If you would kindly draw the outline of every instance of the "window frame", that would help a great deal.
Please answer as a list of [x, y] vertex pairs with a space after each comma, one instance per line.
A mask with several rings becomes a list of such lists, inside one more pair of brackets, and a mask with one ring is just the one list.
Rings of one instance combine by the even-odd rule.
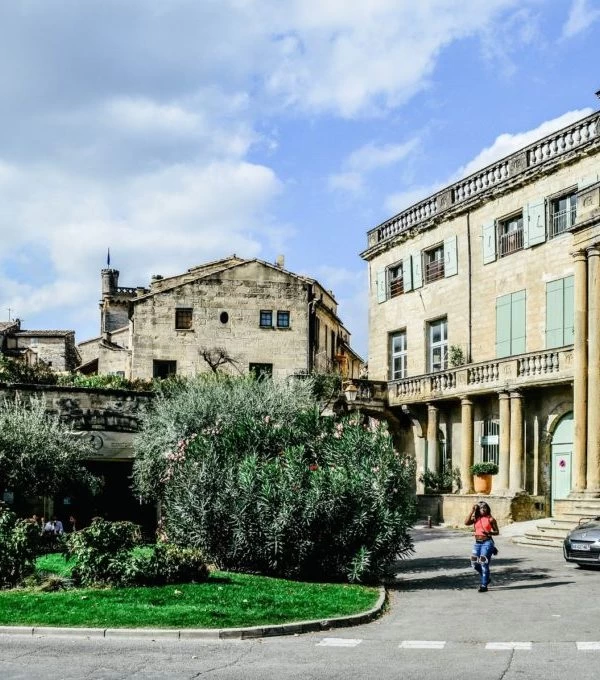
[[[387, 300], [404, 294], [404, 266], [402, 260], [387, 267], [386, 272], [386, 289]], [[397, 271], [400, 275], [392, 276], [392, 272]]]
[[[177, 374], [177, 361], [173, 360], [153, 359], [153, 378], [165, 379], [171, 376]], [[174, 370], [167, 370], [165, 375], [159, 375], [157, 369], [160, 367], [167, 367], [167, 365]]]
[[[445, 256], [444, 243], [442, 242], [422, 251], [423, 269], [424, 277], [424, 283], [429, 284], [441, 279], [445, 278]], [[432, 253], [440, 253], [441, 257], [430, 258]]]
[[[289, 329], [291, 325], [290, 322], [291, 315], [289, 310], [277, 310], [277, 328], [282, 329]], [[288, 321], [285, 323], [281, 323], [281, 320], [284, 314]]]
[[[259, 328], [273, 328], [273, 310], [260, 309], [259, 314]], [[269, 324], [263, 323], [263, 318], [266, 319], [268, 314]]]
[[[427, 362], [428, 372], [433, 373], [437, 373], [442, 372], [448, 369], [448, 316], [442, 316], [427, 322], [427, 334], [426, 338]], [[442, 332], [440, 341], [433, 343], [432, 338], [433, 328], [441, 324]], [[439, 368], [434, 368], [434, 352], [437, 348], [441, 349], [441, 362]]]
[[[175, 308], [175, 330], [182, 331], [193, 330], [193, 308], [189, 307]], [[182, 319], [187, 320], [189, 325], [184, 325]]]
[[[524, 210], [522, 207], [519, 211], [515, 211], [496, 220], [496, 235], [498, 259], [511, 255], [524, 249]], [[501, 234], [502, 228], [516, 222], [521, 224], [515, 229], [510, 229]], [[512, 237], [505, 240], [511, 243], [510, 247], [506, 247], [503, 237]]]
[[254, 374], [257, 381], [260, 381], [268, 379], [272, 379], [273, 375], [273, 363], [257, 362], [249, 362], [249, 366], [248, 370], [249, 374]]
[[[551, 240], [569, 232], [575, 223], [577, 215], [577, 187], [574, 186], [560, 192], [547, 197], [547, 239]], [[556, 217], [562, 212], [566, 216], [565, 225], [562, 229], [558, 230], [554, 228]], [[569, 199], [570, 206], [563, 211], [556, 211], [554, 208], [556, 203], [565, 199]]]
[[[408, 354], [407, 333], [406, 328], [389, 333], [389, 370], [390, 380], [401, 380], [408, 377]], [[394, 340], [397, 338], [403, 338], [403, 348], [396, 352], [394, 350]], [[401, 367], [399, 371], [400, 375], [396, 375], [395, 363], [396, 359], [400, 360]]]

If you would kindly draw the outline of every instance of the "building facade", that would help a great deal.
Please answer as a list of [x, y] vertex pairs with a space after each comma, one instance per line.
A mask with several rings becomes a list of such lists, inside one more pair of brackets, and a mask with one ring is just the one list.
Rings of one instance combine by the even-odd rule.
[[41, 362], [53, 370], [58, 372], [74, 370], [81, 361], [75, 343], [75, 334], [73, 330], [22, 330], [19, 318], [9, 322], [0, 322], [0, 354], [13, 359], [21, 361], [31, 366]]
[[[362, 254], [369, 267], [369, 376], [381, 396], [381, 405], [399, 424], [398, 438], [415, 455], [420, 479], [426, 470], [436, 472], [446, 465], [459, 468], [463, 494], [472, 490], [471, 464], [488, 460], [500, 465], [493, 491], [511, 507], [531, 516], [550, 514], [556, 502], [579, 495], [600, 496], [600, 423], [597, 413], [600, 391], [600, 209], [600, 114], [595, 114], [540, 140], [421, 201], [368, 232], [368, 247]], [[424, 493], [423, 484], [417, 480], [417, 492]]]
[[118, 373], [130, 379], [163, 378], [173, 374], [188, 376], [217, 369], [236, 374], [258, 373], [283, 378], [292, 374], [338, 370], [348, 378], [358, 378], [362, 360], [350, 347], [350, 335], [338, 316], [336, 299], [315, 280], [284, 270], [282, 258], [277, 265], [256, 259], [248, 260], [234, 256], [192, 268], [183, 274], [166, 278], [154, 276], [149, 287], [124, 288], [118, 286], [119, 271], [112, 269], [102, 270], [101, 335], [79, 345], [85, 372]]

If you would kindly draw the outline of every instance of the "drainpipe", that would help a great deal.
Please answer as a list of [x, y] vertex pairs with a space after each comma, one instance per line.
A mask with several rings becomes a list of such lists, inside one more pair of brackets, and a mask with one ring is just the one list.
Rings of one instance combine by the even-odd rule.
[[471, 350], [472, 342], [472, 277], [471, 254], [471, 239], [470, 216], [470, 212], [467, 212], [466, 219], [467, 217], [467, 254], [468, 262], [467, 260], [468, 274], [468, 338], [467, 359], [467, 363], [471, 363], [472, 359], [472, 354]]

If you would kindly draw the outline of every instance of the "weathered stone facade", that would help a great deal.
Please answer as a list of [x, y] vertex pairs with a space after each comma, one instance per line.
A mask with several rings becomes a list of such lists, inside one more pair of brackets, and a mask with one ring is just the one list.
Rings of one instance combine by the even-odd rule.
[[[98, 373], [119, 373], [131, 379], [149, 379], [170, 374], [191, 375], [212, 370], [210, 364], [217, 350], [226, 360], [219, 368], [232, 373], [265, 372], [279, 378], [298, 373], [339, 369], [347, 377], [358, 377], [362, 361], [350, 347], [350, 335], [337, 315], [337, 304], [333, 296], [315, 280], [286, 271], [281, 264], [274, 265], [258, 260], [246, 260], [234, 257], [192, 268], [183, 274], [169, 278], [153, 277], [150, 288], [118, 288], [118, 272], [108, 269], [102, 270], [103, 298], [101, 305], [102, 335], [98, 340], [82, 343], [82, 352], [90, 366], [96, 360]], [[123, 306], [126, 297], [128, 314], [127, 336], [123, 325]]]
[[0, 352], [11, 358], [24, 361], [31, 365], [41, 361], [55, 371], [64, 371], [73, 370], [80, 362], [79, 354], [75, 345], [75, 335], [73, 330], [29, 330], [21, 329], [21, 322], [17, 318], [15, 321], [0, 324]]
[[[368, 248], [362, 255], [369, 267], [369, 378], [387, 382], [387, 408], [410, 420], [413, 437], [409, 446], [417, 459], [418, 475], [429, 469], [437, 472], [446, 460], [461, 470], [463, 493], [471, 490], [470, 464], [483, 459], [495, 460], [501, 469], [494, 481], [495, 492], [511, 498], [525, 493], [537, 499], [532, 507], [550, 514], [552, 501], [577, 492], [600, 493], [600, 420], [593, 427], [592, 448], [599, 453], [590, 454], [590, 434], [586, 435], [587, 451], [576, 452], [589, 393], [586, 381], [591, 370], [600, 398], [600, 339], [592, 329], [598, 326], [596, 279], [596, 250], [600, 237], [600, 115], [596, 113], [462, 180], [400, 213], [368, 233]], [[575, 409], [572, 384], [575, 377], [576, 389], [584, 390]], [[575, 410], [575, 435], [568, 435]], [[593, 345], [586, 349], [588, 328]], [[588, 290], [593, 299], [588, 303], [583, 299]], [[569, 480], [560, 475], [568, 468]]]

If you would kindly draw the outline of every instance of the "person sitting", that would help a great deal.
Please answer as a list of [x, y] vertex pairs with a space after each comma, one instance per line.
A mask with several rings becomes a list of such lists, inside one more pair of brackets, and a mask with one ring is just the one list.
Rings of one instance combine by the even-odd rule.
[[62, 522], [55, 517], [57, 516], [52, 516], [52, 519], [47, 522], [44, 527], [43, 531], [45, 535], [57, 537], [63, 534], [64, 530]]

